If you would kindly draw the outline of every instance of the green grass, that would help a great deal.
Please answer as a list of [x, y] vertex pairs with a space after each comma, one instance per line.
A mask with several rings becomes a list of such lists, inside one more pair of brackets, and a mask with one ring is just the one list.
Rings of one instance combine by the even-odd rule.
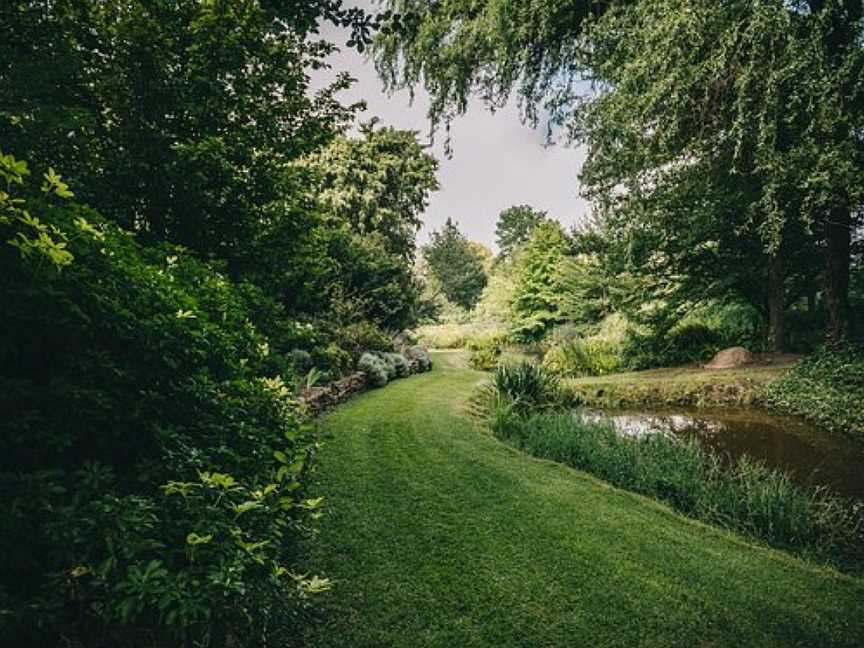
[[314, 646], [647, 646], [860, 646], [864, 640], [864, 581], [750, 543], [738, 536], [685, 518], [664, 505], [617, 489], [578, 471], [519, 453], [474, 426], [463, 412], [466, 397], [485, 375], [465, 369], [459, 354], [435, 354], [436, 370], [360, 396], [328, 417], [323, 425], [329, 438], [320, 453], [318, 475], [310, 491], [327, 498], [328, 508], [317, 541], [309, 547], [308, 570], [335, 579], [334, 589], [319, 599], [302, 645]]
[[723, 370], [707, 370], [697, 367], [679, 367], [564, 380], [564, 388], [572, 397], [590, 406], [601, 407], [653, 404], [671, 404], [705, 406], [744, 405], [758, 404], [767, 384], [785, 375], [791, 368], [791, 364], [773, 366], [759, 365]]
[[861, 575], [864, 556], [864, 528], [851, 503], [820, 489], [803, 489], [795, 486], [784, 472], [766, 468], [745, 455], [730, 465], [708, 452], [694, 439], [686, 441], [663, 435], [629, 436], [620, 434], [612, 425], [578, 419], [569, 413], [534, 413], [528, 416], [520, 415], [511, 403], [492, 401], [491, 428], [499, 438], [534, 456], [555, 461], [586, 471], [619, 487], [664, 501], [687, 515], [752, 536], [775, 546], [837, 565]]

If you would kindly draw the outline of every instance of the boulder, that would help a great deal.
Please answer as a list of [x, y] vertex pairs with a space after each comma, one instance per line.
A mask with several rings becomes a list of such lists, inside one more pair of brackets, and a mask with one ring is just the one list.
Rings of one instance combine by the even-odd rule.
[[733, 368], [752, 363], [754, 359], [752, 354], [746, 348], [738, 346], [725, 349], [718, 352], [709, 364], [705, 365], [704, 369], [726, 369]]

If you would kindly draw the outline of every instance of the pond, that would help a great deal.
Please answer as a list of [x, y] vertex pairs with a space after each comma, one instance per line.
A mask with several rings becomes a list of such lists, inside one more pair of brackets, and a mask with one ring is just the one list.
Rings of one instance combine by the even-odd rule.
[[667, 434], [680, 438], [693, 438], [710, 451], [734, 459], [746, 454], [773, 468], [784, 469], [796, 483], [803, 485], [819, 485], [829, 487], [835, 493], [864, 503], [864, 445], [825, 431], [799, 418], [775, 415], [755, 408], [730, 409], [675, 408], [665, 409], [614, 410], [585, 412], [581, 417], [594, 421], [609, 421], [621, 433], [630, 435]]

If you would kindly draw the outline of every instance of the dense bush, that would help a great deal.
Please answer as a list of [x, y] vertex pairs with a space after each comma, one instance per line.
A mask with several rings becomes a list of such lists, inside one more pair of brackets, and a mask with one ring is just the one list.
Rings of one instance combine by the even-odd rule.
[[480, 370], [490, 370], [495, 368], [498, 364], [501, 355], [508, 338], [506, 333], [494, 331], [490, 331], [473, 336], [467, 339], [465, 343], [465, 347], [469, 352], [469, 363], [471, 367]]
[[601, 376], [620, 371], [626, 367], [620, 342], [598, 338], [587, 338], [585, 339], [574, 339], [551, 348], [545, 355], [543, 361], [543, 366], [554, 374], [564, 377]]
[[429, 348], [438, 349], [450, 349], [463, 348], [466, 340], [469, 337], [477, 330], [473, 325], [449, 324], [441, 324], [439, 325], [429, 325], [421, 327], [416, 331], [418, 341], [423, 345]]
[[826, 348], [806, 358], [780, 379], [768, 385], [763, 398], [767, 404], [778, 409], [803, 416], [834, 431], [864, 438], [864, 346], [850, 345], [834, 349]]
[[341, 327], [338, 332], [338, 342], [340, 347], [350, 352], [358, 355], [367, 350], [375, 351], [388, 352], [393, 350], [393, 340], [388, 334], [373, 324], [366, 322], [358, 322]]
[[353, 367], [353, 358], [351, 354], [333, 341], [325, 346], [318, 346], [312, 349], [311, 355], [314, 366], [320, 369], [331, 380], [335, 380], [351, 370]]
[[[0, 323], [0, 439], [0, 478], [7, 510], [0, 523], [0, 633], [11, 645], [256, 646], [282, 643], [307, 592], [327, 585], [292, 575], [296, 542], [317, 502], [301, 498], [300, 479], [314, 440], [299, 418], [283, 379], [263, 374], [270, 351], [267, 339], [254, 328], [245, 295], [229, 279], [175, 247], [144, 248], [91, 210], [73, 205], [61, 208], [32, 205], [40, 223], [68, 244], [69, 262], [61, 271], [42, 254], [25, 254], [9, 245], [0, 244], [0, 298], [5, 308]], [[0, 218], [0, 237], [4, 242], [14, 234], [9, 220]]]
[[405, 354], [406, 358], [416, 364], [417, 370], [419, 372], [425, 372], [432, 369], [432, 362], [427, 351], [424, 347], [417, 345], [405, 349]]
[[388, 355], [396, 371], [396, 377], [408, 377], [411, 373], [411, 368], [407, 359], [401, 353], [392, 353]]
[[382, 358], [372, 352], [363, 354], [358, 362], [357, 369], [366, 374], [370, 384], [376, 387], [382, 387], [386, 385], [390, 379], [390, 371], [389, 366]]
[[861, 532], [862, 520], [849, 503], [829, 495], [823, 490], [804, 490], [792, 485], [786, 475], [755, 463], [746, 456], [729, 466], [702, 449], [696, 441], [685, 442], [659, 434], [640, 437], [622, 435], [611, 425], [585, 422], [571, 414], [536, 414], [521, 416], [505, 404], [499, 402], [489, 418], [495, 434], [530, 454], [566, 464], [592, 473], [620, 487], [661, 499], [686, 514], [751, 535], [772, 544], [822, 558], [858, 565], [864, 557]]

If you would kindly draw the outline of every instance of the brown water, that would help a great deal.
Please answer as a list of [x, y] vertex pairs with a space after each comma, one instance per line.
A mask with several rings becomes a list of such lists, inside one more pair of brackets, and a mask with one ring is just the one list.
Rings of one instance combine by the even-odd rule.
[[676, 408], [670, 409], [613, 410], [583, 414], [588, 419], [610, 421], [621, 433], [638, 436], [659, 433], [668, 434], [680, 438], [694, 438], [710, 451], [735, 459], [746, 454], [773, 468], [784, 469], [796, 483], [804, 485], [819, 485], [827, 487], [837, 494], [864, 502], [864, 445], [825, 431], [799, 418], [774, 415], [755, 408], [721, 409]]

